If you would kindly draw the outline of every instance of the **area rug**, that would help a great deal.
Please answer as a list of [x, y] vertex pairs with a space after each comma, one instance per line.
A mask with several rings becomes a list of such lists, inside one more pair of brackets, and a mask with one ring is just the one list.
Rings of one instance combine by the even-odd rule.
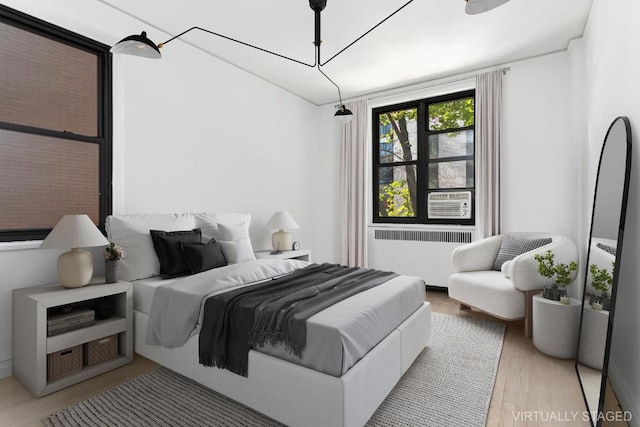
[[[367, 423], [368, 427], [413, 426], [481, 426], [485, 425], [503, 342], [505, 327], [499, 323], [437, 313], [432, 313], [432, 340]], [[46, 426], [140, 426], [239, 426], [248, 427], [281, 426], [281, 424], [267, 417], [165, 368], [160, 367], [141, 376], [49, 416], [43, 420]]]

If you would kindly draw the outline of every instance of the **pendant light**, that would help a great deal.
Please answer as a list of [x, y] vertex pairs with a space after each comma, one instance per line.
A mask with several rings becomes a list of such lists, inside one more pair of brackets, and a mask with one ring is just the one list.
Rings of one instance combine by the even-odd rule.
[[140, 35], [132, 35], [123, 39], [111, 48], [111, 53], [126, 54], [154, 59], [161, 59], [161, 54], [159, 48], [148, 38], [144, 30]]
[[500, 6], [509, 1], [510, 0], [465, 0], [467, 4], [466, 3], [465, 12], [468, 14], [473, 15], [483, 13], [491, 10]]
[[314, 44], [316, 52], [314, 64], [309, 64], [263, 48], [226, 36], [200, 27], [194, 26], [183, 32], [156, 46], [152, 41], [148, 39], [144, 31], [139, 35], [133, 35], [123, 39], [111, 48], [112, 53], [132, 55], [155, 59], [161, 58], [160, 48], [172, 41], [193, 30], [199, 30], [254, 49], [309, 67], [315, 68], [337, 88], [339, 97], [340, 105], [339, 110], [335, 113], [335, 117], [343, 123], [348, 123], [353, 117], [352, 112], [347, 109], [343, 103], [339, 86], [323, 72], [322, 67], [346, 50], [376, 28], [408, 5], [414, 1], [412, 0], [408, 1], [344, 48], [323, 63], [320, 56], [321, 34], [321, 12], [326, 6], [327, 0], [309, 0], [310, 7], [314, 12], [315, 34]]

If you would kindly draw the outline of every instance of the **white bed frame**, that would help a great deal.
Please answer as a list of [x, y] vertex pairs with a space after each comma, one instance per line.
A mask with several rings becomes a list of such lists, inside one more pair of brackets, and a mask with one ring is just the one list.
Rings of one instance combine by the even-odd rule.
[[252, 350], [249, 353], [248, 378], [243, 377], [224, 370], [200, 365], [198, 361], [198, 335], [192, 336], [183, 347], [171, 349], [144, 344], [149, 315], [134, 310], [134, 339], [136, 352], [164, 366], [289, 426], [320, 427], [356, 427], [363, 426], [390, 392], [431, 338], [431, 306], [426, 302], [340, 378], [335, 377]]

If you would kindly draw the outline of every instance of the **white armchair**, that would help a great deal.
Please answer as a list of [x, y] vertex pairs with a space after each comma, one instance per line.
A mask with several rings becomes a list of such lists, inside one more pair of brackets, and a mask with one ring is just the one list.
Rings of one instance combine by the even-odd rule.
[[533, 296], [548, 285], [552, 284], [552, 280], [541, 276], [537, 270], [537, 262], [534, 258], [534, 254], [542, 254], [550, 249], [555, 253], [555, 263], [567, 263], [578, 260], [577, 250], [573, 241], [564, 236], [541, 233], [520, 232], [507, 234], [514, 237], [527, 239], [550, 238], [552, 242], [533, 250], [524, 253], [503, 264], [501, 271], [493, 270], [494, 263], [501, 249], [504, 235], [497, 235], [457, 247], [452, 254], [452, 260], [455, 273], [449, 277], [448, 288], [449, 296], [460, 303], [462, 308], [474, 308], [505, 320], [525, 319], [525, 337], [532, 337], [532, 321], [531, 316]]

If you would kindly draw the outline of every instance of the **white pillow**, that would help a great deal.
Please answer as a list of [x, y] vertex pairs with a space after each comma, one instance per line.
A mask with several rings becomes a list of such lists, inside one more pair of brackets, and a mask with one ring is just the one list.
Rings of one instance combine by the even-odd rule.
[[229, 264], [233, 264], [250, 260], [254, 260], [255, 258], [250, 239], [248, 230], [250, 222], [246, 221], [239, 224], [228, 224], [218, 223], [218, 241], [226, 260]]
[[133, 214], [129, 215], [109, 216], [106, 220], [106, 227], [109, 240], [122, 247], [127, 254], [125, 258], [119, 262], [118, 273], [121, 280], [134, 280], [159, 275], [159, 262], [155, 252], [149, 230], [153, 229], [157, 230], [170, 231], [190, 230], [196, 228], [196, 223], [193, 214]]
[[228, 264], [234, 264], [247, 261], [256, 260], [249, 237], [235, 241], [229, 241], [217, 240], [222, 250], [224, 256]]
[[231, 224], [240, 224], [245, 222], [250, 225], [251, 219], [251, 215], [247, 213], [242, 213], [225, 212], [221, 213], [198, 213], [194, 214], [196, 225], [202, 232], [203, 241], [208, 241], [212, 238], [219, 240], [220, 238], [218, 227], [218, 223]]

